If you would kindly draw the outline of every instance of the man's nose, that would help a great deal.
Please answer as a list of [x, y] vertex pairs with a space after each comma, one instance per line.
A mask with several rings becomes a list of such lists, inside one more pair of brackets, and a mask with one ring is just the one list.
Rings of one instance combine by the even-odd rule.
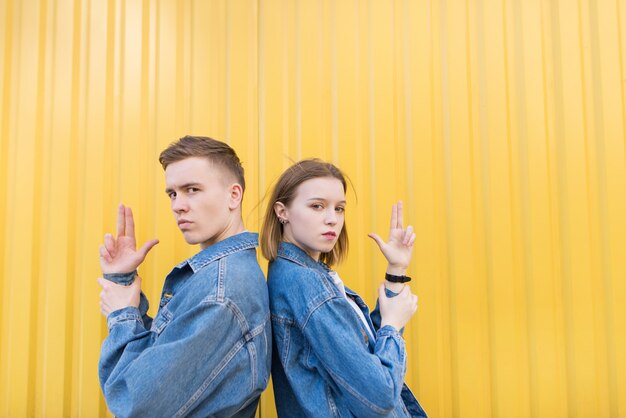
[[172, 210], [177, 213], [187, 211], [188, 207], [186, 199], [182, 196], [181, 195], [177, 195], [174, 199], [172, 203]]

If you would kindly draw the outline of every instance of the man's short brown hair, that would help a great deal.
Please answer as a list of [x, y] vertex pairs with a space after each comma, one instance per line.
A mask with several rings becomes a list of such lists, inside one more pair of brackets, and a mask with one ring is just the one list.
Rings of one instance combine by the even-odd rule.
[[206, 158], [212, 163], [225, 169], [233, 175], [244, 191], [245, 187], [244, 170], [240, 160], [233, 148], [223, 142], [207, 137], [188, 135], [169, 145], [166, 149], [162, 151], [159, 157], [159, 161], [165, 171], [169, 164], [191, 157], [202, 157]]

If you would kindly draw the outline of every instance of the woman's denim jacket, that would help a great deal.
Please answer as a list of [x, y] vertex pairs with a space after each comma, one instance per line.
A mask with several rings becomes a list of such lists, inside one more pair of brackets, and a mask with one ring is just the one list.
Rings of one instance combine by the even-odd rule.
[[[108, 407], [115, 416], [156, 417], [188, 416], [253, 417], [260, 394], [266, 388], [270, 374], [271, 336], [268, 295], [265, 279], [256, 259], [257, 234], [244, 232], [216, 243], [175, 267], [166, 279], [158, 312], [153, 321], [147, 314], [147, 301], [142, 293], [140, 309], [130, 307], [112, 312], [108, 317], [109, 334], [102, 346], [99, 367], [100, 381]], [[118, 283], [124, 278], [117, 276]]]
[[406, 371], [406, 354], [404, 341], [400, 333], [390, 326], [380, 328], [380, 316], [377, 308], [370, 317], [368, 308], [361, 298], [346, 287], [346, 293], [352, 297], [361, 309], [376, 340], [372, 341], [361, 320], [332, 280], [327, 266], [314, 260], [296, 246], [288, 243], [281, 243], [277, 259], [270, 263], [268, 277], [274, 343], [272, 363], [273, 384], [277, 410], [280, 417], [418, 417], [427, 415], [403, 381]]

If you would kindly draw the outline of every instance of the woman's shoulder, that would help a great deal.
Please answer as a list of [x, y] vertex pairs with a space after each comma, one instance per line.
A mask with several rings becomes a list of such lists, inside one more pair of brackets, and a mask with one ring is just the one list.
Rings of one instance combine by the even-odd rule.
[[268, 275], [268, 280], [277, 281], [285, 281], [294, 282], [300, 284], [308, 283], [313, 285], [319, 281], [325, 280], [326, 274], [321, 270], [295, 262], [291, 260], [279, 257], [269, 264]]
[[[304, 265], [285, 259], [279, 257], [269, 265], [268, 274], [268, 286], [271, 292], [278, 292], [282, 293], [303, 295], [303, 297], [324, 294], [331, 296], [338, 296], [338, 292], [331, 279], [328, 273], [320, 269]], [[292, 292], [297, 288], [298, 292]]]

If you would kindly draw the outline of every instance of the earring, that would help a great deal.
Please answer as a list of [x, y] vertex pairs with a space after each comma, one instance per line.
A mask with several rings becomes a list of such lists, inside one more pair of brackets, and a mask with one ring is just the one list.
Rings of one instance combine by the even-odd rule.
[[284, 225], [289, 222], [285, 219], [281, 218], [279, 218], [279, 222], [283, 225]]

